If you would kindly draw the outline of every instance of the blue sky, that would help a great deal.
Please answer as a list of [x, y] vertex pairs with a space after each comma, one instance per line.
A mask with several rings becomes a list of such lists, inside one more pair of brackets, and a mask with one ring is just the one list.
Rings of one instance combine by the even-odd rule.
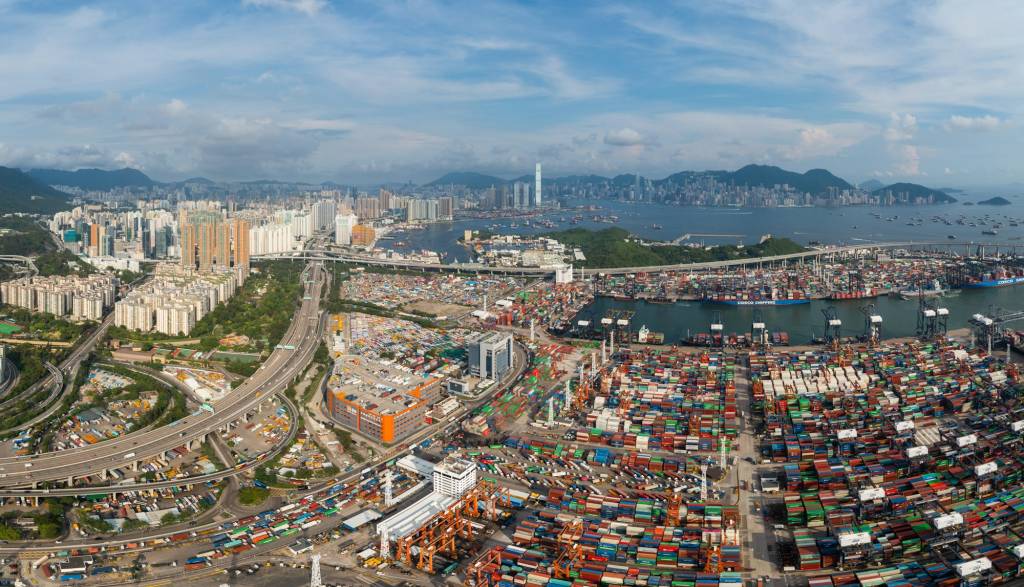
[[823, 166], [851, 180], [912, 181], [933, 185], [981, 185], [1022, 181], [1020, 111], [1024, 106], [1024, 3], [1019, 2], [735, 0], [684, 2], [487, 2], [280, 0], [212, 0], [205, 2], [41, 2], [0, 0], [0, 165], [71, 168], [134, 166], [163, 181], [201, 175], [220, 180], [272, 178], [361, 183], [429, 180], [448, 171], [473, 170], [511, 177], [530, 172], [535, 161], [544, 162], [546, 174], [639, 172], [657, 178], [682, 169], [732, 169], [754, 161], [800, 170]]

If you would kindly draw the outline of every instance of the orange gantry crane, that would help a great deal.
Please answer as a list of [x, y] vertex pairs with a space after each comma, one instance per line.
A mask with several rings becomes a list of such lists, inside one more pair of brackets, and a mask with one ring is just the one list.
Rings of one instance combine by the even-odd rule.
[[[395, 559], [407, 565], [429, 572], [433, 572], [434, 554], [445, 553], [454, 557], [456, 553], [456, 539], [471, 540], [473, 536], [473, 530], [470, 518], [481, 517], [493, 521], [498, 519], [498, 505], [507, 508], [511, 507], [511, 497], [507, 487], [500, 487], [496, 482], [483, 480], [448, 508], [430, 518], [414, 532], [395, 540]], [[418, 553], [414, 554], [414, 546]]]

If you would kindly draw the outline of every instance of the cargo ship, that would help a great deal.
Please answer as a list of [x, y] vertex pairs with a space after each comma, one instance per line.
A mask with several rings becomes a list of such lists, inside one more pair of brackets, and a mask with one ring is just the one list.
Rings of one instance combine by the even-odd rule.
[[910, 289], [902, 290], [899, 292], [899, 296], [904, 299], [912, 299], [934, 297], [938, 297], [948, 292], [944, 290], [938, 280], [934, 280], [930, 288]]
[[964, 288], [984, 288], [999, 287], [1019, 284], [1024, 283], [1024, 276], [1013, 276], [1011, 277], [993, 279], [986, 279], [974, 282], [968, 282], [963, 285]]
[[831, 300], [849, 300], [874, 298], [880, 296], [882, 292], [875, 288], [870, 288], [859, 290], [842, 292], [834, 291], [824, 299]]
[[701, 301], [705, 303], [730, 305], [735, 306], [780, 306], [806, 304], [810, 303], [811, 300], [807, 298], [759, 299], [733, 299], [722, 296], [701, 299]]

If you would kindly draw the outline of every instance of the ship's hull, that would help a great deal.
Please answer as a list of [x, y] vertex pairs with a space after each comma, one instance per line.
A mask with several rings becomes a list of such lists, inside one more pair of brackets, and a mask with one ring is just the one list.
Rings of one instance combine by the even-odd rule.
[[979, 282], [965, 284], [963, 288], [985, 288], [1000, 287], [1020, 284], [1024, 283], [1024, 276], [1019, 277], [1015, 277], [1003, 279], [979, 281]]
[[808, 304], [812, 300], [808, 299], [793, 299], [771, 300], [719, 300], [709, 299], [702, 302], [713, 304], [736, 306], [782, 306]]

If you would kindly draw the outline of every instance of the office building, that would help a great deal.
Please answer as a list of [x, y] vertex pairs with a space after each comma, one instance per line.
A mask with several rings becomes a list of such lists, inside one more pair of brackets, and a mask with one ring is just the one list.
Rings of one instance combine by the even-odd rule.
[[457, 456], [449, 455], [442, 461], [434, 466], [432, 477], [434, 492], [449, 497], [460, 497], [475, 487], [477, 482], [476, 472], [477, 468], [475, 463]]
[[542, 203], [542, 178], [541, 163], [537, 162], [535, 170], [535, 191], [534, 195], [535, 199], [535, 205], [539, 207]]
[[469, 370], [471, 374], [486, 379], [497, 381], [509, 371], [513, 364], [513, 338], [510, 333], [502, 332], [488, 332], [469, 342], [468, 349]]

